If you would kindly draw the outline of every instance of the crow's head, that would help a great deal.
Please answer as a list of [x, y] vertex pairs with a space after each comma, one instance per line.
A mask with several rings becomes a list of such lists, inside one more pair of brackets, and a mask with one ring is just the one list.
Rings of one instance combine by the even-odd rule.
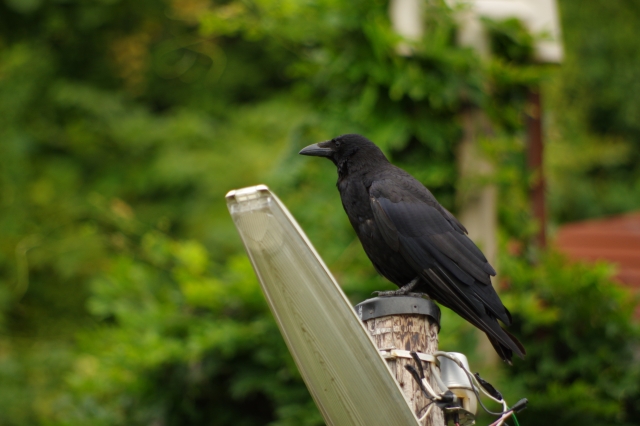
[[306, 147], [298, 153], [302, 155], [325, 157], [333, 161], [340, 169], [344, 167], [349, 163], [359, 162], [363, 165], [368, 164], [373, 164], [379, 161], [387, 162], [386, 158], [380, 149], [372, 142], [363, 136], [356, 134], [347, 134], [333, 138], [330, 140], [311, 145]]

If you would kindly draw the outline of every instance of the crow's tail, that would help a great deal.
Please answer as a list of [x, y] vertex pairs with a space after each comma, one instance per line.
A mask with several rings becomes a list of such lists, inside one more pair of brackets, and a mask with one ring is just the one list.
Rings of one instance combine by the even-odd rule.
[[499, 339], [493, 336], [493, 332], [487, 332], [486, 334], [489, 340], [501, 359], [511, 365], [511, 359], [514, 351], [522, 359], [526, 354], [526, 350], [516, 337], [498, 325], [503, 333], [505, 333], [509, 340], [507, 345], [502, 343], [505, 339], [501, 338]]
[[510, 364], [513, 353], [524, 359], [526, 351], [517, 338], [501, 327], [495, 315], [477, 298], [474, 303], [475, 295], [469, 295], [459, 288], [465, 288], [464, 284], [459, 284], [456, 279], [449, 276], [445, 272], [436, 273], [431, 270], [424, 270], [427, 280], [427, 293], [437, 301], [451, 309], [463, 318], [485, 333], [498, 354], [506, 362]]

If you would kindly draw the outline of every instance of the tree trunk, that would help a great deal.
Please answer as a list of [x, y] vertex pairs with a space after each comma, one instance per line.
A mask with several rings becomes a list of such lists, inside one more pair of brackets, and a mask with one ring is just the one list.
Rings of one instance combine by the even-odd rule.
[[[497, 239], [498, 227], [497, 213], [498, 191], [496, 184], [486, 182], [495, 172], [495, 166], [483, 155], [478, 142], [483, 138], [492, 137], [493, 131], [489, 120], [484, 112], [476, 108], [468, 108], [462, 115], [464, 134], [458, 150], [458, 165], [460, 176], [458, 191], [458, 200], [459, 210], [457, 216], [458, 220], [466, 227], [469, 236], [482, 251], [491, 265], [498, 271], [497, 259], [498, 243]], [[482, 358], [482, 365], [489, 367], [499, 364], [500, 359], [489, 341], [484, 334], [478, 330], [478, 351]]]
[[546, 217], [544, 167], [543, 163], [544, 153], [541, 104], [539, 88], [530, 91], [529, 96], [529, 106], [526, 120], [527, 124], [528, 142], [528, 163], [529, 169], [534, 175], [533, 185], [530, 189], [530, 196], [533, 214], [535, 220], [538, 227], [535, 238], [537, 248], [543, 250], [546, 246]]

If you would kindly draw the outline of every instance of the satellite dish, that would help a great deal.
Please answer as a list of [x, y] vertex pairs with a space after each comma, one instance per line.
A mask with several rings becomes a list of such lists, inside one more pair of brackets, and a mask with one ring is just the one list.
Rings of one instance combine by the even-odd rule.
[[312, 396], [328, 425], [418, 425], [418, 421], [405, 399], [400, 388], [345, 295], [299, 226], [283, 204], [264, 184], [228, 192], [226, 197], [228, 207], [259, 280], [266, 299], [295, 362]]

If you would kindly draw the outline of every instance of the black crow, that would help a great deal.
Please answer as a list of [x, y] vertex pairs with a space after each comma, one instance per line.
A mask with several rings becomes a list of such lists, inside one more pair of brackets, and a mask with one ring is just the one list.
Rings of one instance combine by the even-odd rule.
[[427, 188], [405, 171], [391, 164], [379, 148], [365, 137], [355, 134], [346, 134], [327, 141], [311, 145], [301, 150], [299, 154], [329, 158], [337, 166], [338, 176], [337, 185], [345, 211], [366, 253], [377, 271], [401, 289], [394, 292], [378, 292], [382, 296], [401, 295], [412, 291], [424, 293], [455, 312], [485, 333], [502, 359], [510, 363], [513, 352], [523, 358], [526, 351], [519, 341], [499, 325], [498, 319], [507, 325], [511, 325], [511, 316], [492, 286], [490, 276], [495, 276], [496, 272], [476, 245], [468, 238], [466, 229], [454, 216], [441, 205]]

